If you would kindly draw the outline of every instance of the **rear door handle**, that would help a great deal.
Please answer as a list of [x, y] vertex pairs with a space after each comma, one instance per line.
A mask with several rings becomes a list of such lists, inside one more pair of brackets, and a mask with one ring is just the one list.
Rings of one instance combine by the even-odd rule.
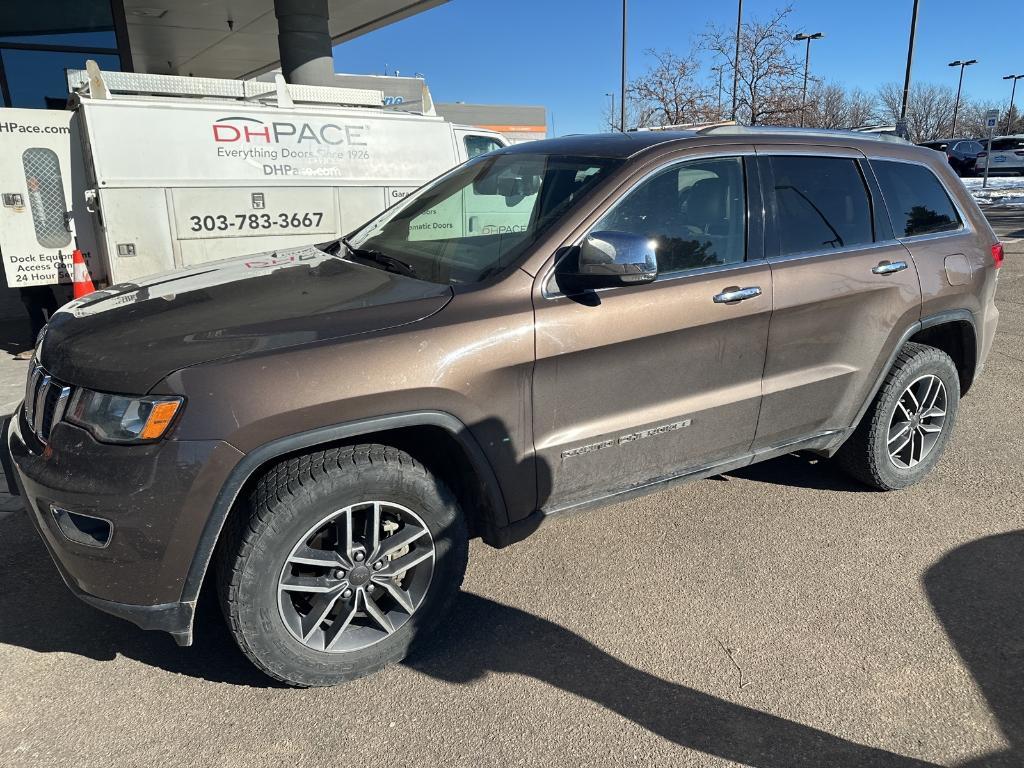
[[762, 291], [758, 286], [744, 288], [734, 287], [730, 287], [713, 297], [714, 303], [733, 303], [757, 297], [761, 295]]
[[893, 262], [883, 261], [873, 268], [872, 272], [877, 275], [885, 275], [895, 273], [907, 269], [908, 265], [905, 261], [897, 261]]

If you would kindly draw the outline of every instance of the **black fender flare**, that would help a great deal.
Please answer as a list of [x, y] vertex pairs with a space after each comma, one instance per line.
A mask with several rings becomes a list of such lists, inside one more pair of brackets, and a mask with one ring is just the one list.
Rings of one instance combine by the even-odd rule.
[[492, 523], [497, 530], [508, 526], [507, 508], [495, 473], [485, 454], [464, 423], [456, 417], [446, 412], [430, 410], [400, 413], [336, 424], [278, 438], [247, 453], [229, 474], [214, 503], [203, 529], [183, 585], [180, 602], [195, 605], [226, 520], [243, 487], [260, 467], [281, 456], [345, 439], [364, 436], [405, 427], [430, 426], [442, 428], [460, 443], [478, 475], [493, 512]]

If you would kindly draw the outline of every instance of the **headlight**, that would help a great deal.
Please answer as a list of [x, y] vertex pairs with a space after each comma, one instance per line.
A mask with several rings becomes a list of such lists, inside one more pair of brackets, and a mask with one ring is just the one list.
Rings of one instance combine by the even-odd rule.
[[80, 389], [76, 394], [68, 410], [67, 420], [86, 429], [99, 441], [118, 443], [139, 443], [157, 440], [166, 432], [183, 403], [183, 398], [177, 397], [153, 396], [132, 397]]

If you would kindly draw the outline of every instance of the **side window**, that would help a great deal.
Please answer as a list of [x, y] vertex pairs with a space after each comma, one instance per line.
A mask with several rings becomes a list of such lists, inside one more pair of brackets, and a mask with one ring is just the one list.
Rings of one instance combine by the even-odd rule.
[[467, 155], [467, 159], [472, 159], [480, 155], [499, 149], [503, 147], [501, 143], [491, 136], [472, 135], [465, 135], [464, 140]]
[[897, 237], [907, 237], [960, 229], [961, 222], [954, 206], [941, 183], [929, 169], [922, 165], [892, 161], [871, 160], [871, 164], [880, 185], [892, 222]]
[[746, 202], [745, 179], [742, 157], [726, 157], [682, 162], [658, 173], [635, 188], [594, 226], [594, 230], [616, 230], [644, 236], [656, 241], [659, 273], [669, 274], [702, 267], [742, 262], [746, 256]]
[[770, 158], [774, 179], [774, 193], [779, 252], [782, 256], [823, 251], [872, 243], [874, 239], [871, 210], [868, 192], [856, 161], [852, 159], [806, 156], [778, 156]]

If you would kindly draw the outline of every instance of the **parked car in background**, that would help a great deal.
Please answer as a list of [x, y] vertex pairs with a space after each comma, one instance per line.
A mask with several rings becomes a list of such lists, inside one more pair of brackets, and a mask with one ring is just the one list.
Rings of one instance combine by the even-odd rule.
[[[989, 161], [989, 174], [1002, 173], [1015, 173], [1024, 175], [1024, 134], [997, 137], [993, 139], [991, 147], [991, 157]], [[978, 162], [977, 168], [979, 173], [984, 172], [985, 160], [983, 156]]]
[[978, 141], [971, 139], [942, 139], [933, 141], [920, 143], [919, 145], [937, 151], [945, 153], [950, 165], [959, 176], [968, 176], [977, 174], [983, 167], [983, 162], [986, 152], [984, 146]]
[[[462, 583], [471, 536], [498, 548], [522, 539], [550, 519], [802, 450], [835, 457], [839, 467], [870, 487], [893, 492], [923, 480], [939, 461], [957, 423], [959, 407], [989, 354], [999, 315], [993, 301], [1004, 250], [977, 205], [942, 158], [900, 140], [850, 133], [721, 126], [697, 132], [632, 132], [536, 141], [483, 154], [411, 194], [345, 238], [210, 264], [89, 294], [57, 311], [38, 342], [24, 398], [2, 436], [11, 477], [68, 587], [91, 605], [191, 644], [195, 609], [204, 582], [218, 596], [233, 637], [255, 665], [277, 680], [304, 687], [343, 683], [402, 659], [418, 637], [429, 638]], [[631, 547], [664, 521], [638, 515]]]

